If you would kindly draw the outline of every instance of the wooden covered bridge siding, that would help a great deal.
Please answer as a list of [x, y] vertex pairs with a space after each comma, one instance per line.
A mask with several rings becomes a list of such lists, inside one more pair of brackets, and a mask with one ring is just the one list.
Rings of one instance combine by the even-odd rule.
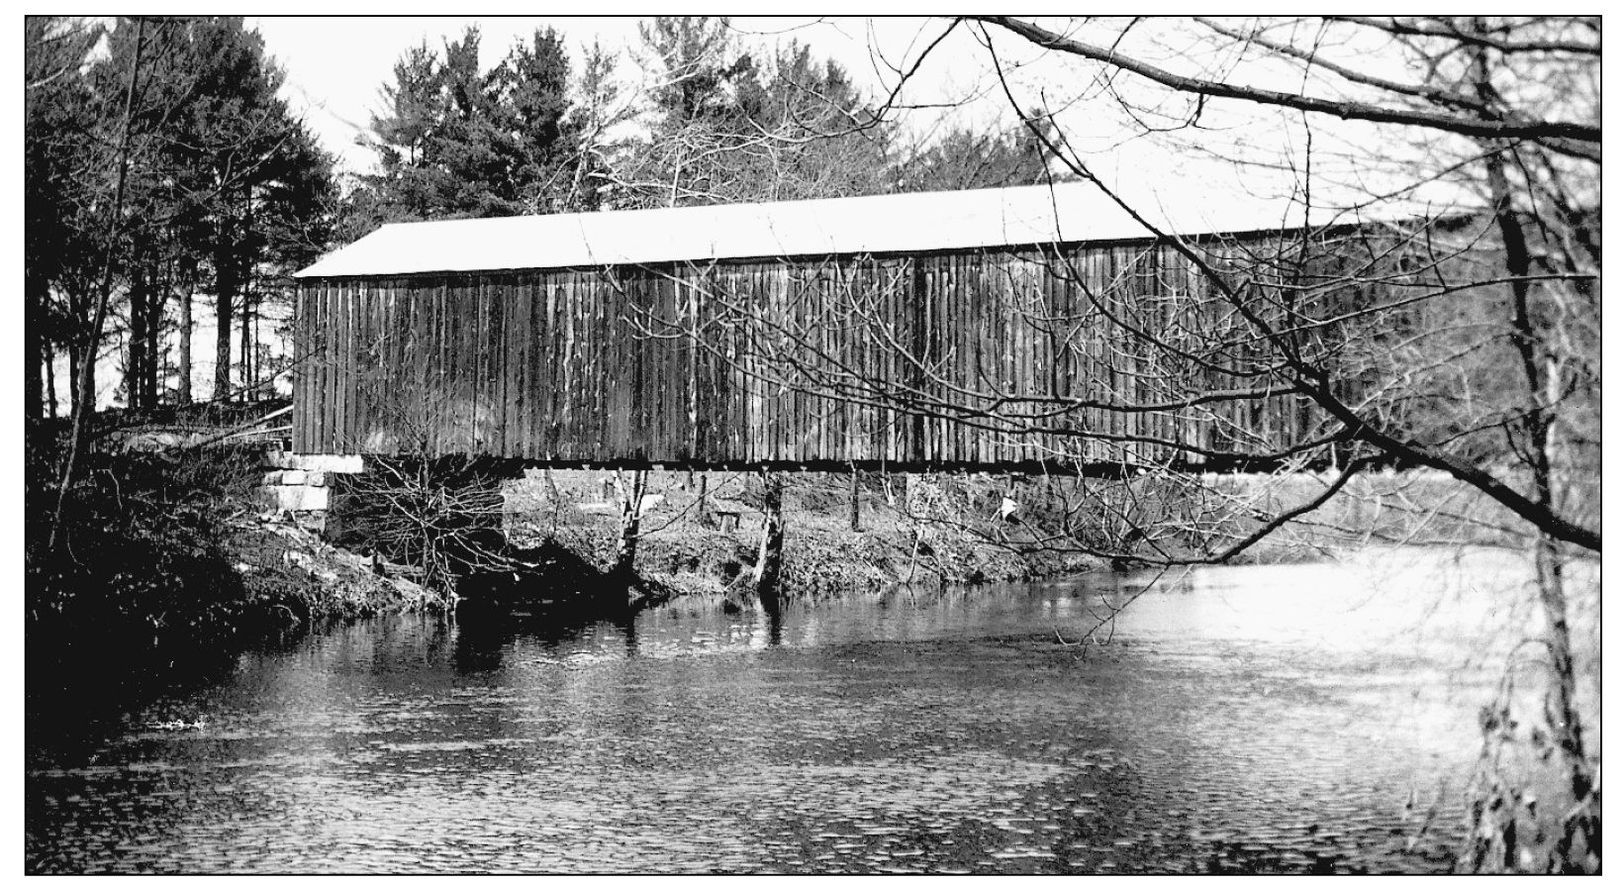
[[[908, 397], [933, 409], [984, 406], [994, 396], [1131, 398], [1150, 370], [1148, 348], [1105, 318], [1078, 282], [1053, 269], [1060, 258], [1078, 271], [1094, 298], [1161, 333], [1174, 334], [1215, 310], [1197, 273], [1170, 247], [1141, 244], [1011, 248], [946, 254], [850, 257], [305, 280], [298, 295], [294, 446], [301, 453], [477, 453], [550, 462], [710, 464], [886, 462], [901, 468], [938, 464], [997, 466], [1053, 461], [1058, 453], [1042, 436], [971, 427], [942, 416], [917, 416], [900, 407]], [[1236, 435], [1258, 434], [1286, 445], [1312, 430], [1306, 409], [1290, 397], [1222, 404], [1199, 422], [1151, 412], [1077, 411], [1065, 419], [1111, 436], [1173, 438], [1223, 451]], [[1090, 442], [1068, 452], [1102, 464], [1123, 461], [1121, 444]], [[894, 408], [851, 386], [859, 378], [875, 378]], [[792, 369], [765, 353], [785, 346], [800, 358]], [[699, 325], [701, 347], [674, 330]], [[1129, 442], [1126, 454], [1153, 455], [1152, 446]]]

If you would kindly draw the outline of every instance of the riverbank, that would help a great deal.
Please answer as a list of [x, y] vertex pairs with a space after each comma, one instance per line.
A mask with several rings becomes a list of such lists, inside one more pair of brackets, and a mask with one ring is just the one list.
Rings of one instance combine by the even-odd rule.
[[[1054, 476], [1013, 476], [979, 473], [907, 475], [863, 473], [856, 482], [854, 531], [851, 474], [785, 473], [783, 592], [810, 596], [902, 584], [966, 584], [1036, 580], [1167, 559], [1201, 559], [1237, 545], [1275, 513], [1294, 509], [1320, 495], [1336, 474], [1169, 476], [1122, 482]], [[1231, 564], [1269, 564], [1329, 559], [1367, 545], [1498, 546], [1523, 548], [1526, 529], [1488, 498], [1435, 471], [1367, 473], [1354, 477], [1332, 501], [1250, 545], [1227, 561]], [[763, 525], [759, 478], [746, 472], [651, 471], [637, 554], [638, 576], [677, 594], [726, 593], [755, 566]], [[503, 484], [503, 531], [519, 547], [551, 544], [600, 572], [612, 567], [619, 537], [620, 500], [612, 471], [534, 470]]]
[[[903, 584], [947, 585], [1026, 581], [1108, 568], [1105, 559], [1041, 540], [1058, 530], [1044, 514], [1027, 507], [1012, 520], [998, 517], [1008, 483], [985, 475], [923, 477], [864, 475], [856, 493], [856, 530], [852, 528], [851, 476], [790, 472], [784, 482], [785, 541], [781, 591], [791, 595], [820, 595]], [[653, 471], [650, 478], [637, 553], [638, 577], [673, 594], [723, 594], [735, 590], [755, 566], [764, 520], [759, 501], [759, 482], [753, 475], [734, 472]], [[619, 535], [620, 506], [610, 471], [530, 470], [523, 479], [505, 482], [503, 528], [511, 542], [521, 547], [552, 543], [604, 572], [612, 567]]]
[[316, 622], [355, 619], [392, 611], [433, 609], [445, 599], [417, 585], [403, 568], [375, 574], [369, 559], [324, 543], [311, 531], [266, 513], [260, 489], [264, 458], [258, 449], [245, 446], [147, 452], [93, 452], [79, 482], [66, 500], [57, 543], [50, 543], [48, 516], [57, 506], [49, 453], [31, 448], [26, 477], [25, 597], [27, 678], [30, 710], [81, 702], [86, 692], [114, 697], [158, 683], [191, 677], [225, 664], [242, 648], [290, 634]]
[[[53, 559], [31, 522], [27, 577], [31, 648], [115, 647], [173, 668], [179, 650], [239, 643], [317, 623], [393, 612], [445, 610], [456, 597], [407, 565], [375, 558], [364, 543], [343, 549], [321, 540], [322, 517], [273, 513], [260, 489], [267, 467], [261, 451], [245, 446], [98, 455], [70, 501], [66, 544]], [[1200, 495], [1255, 502], [1258, 511], [1277, 511], [1314, 494], [1326, 477], [1209, 477], [1195, 486], [985, 474], [886, 475], [851, 474], [786, 473], [783, 593], [819, 595], [890, 586], [1019, 582], [1124, 566], [1147, 554], [1195, 557], [1244, 533], [1246, 524], [1203, 519]], [[738, 593], [754, 570], [762, 528], [759, 478], [753, 473], [651, 471], [636, 568], [645, 596]], [[541, 597], [594, 596], [612, 565], [619, 536], [619, 494], [609, 470], [533, 470], [502, 485], [497, 517], [508, 552], [527, 556], [525, 571], [482, 575]], [[1372, 541], [1480, 542], [1492, 526], [1479, 500], [1441, 506], [1460, 486], [1428, 474], [1358, 476], [1331, 505], [1249, 549], [1235, 563], [1302, 561]], [[30, 514], [48, 513], [52, 504], [47, 469], [30, 469]], [[1442, 529], [1464, 526], [1475, 538]]]

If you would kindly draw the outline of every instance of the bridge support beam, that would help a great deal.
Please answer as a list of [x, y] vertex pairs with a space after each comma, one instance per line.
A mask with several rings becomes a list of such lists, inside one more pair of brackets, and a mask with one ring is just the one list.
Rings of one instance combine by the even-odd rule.
[[763, 468], [762, 477], [764, 489], [763, 512], [765, 516], [760, 549], [758, 553], [754, 583], [757, 591], [762, 597], [775, 596], [778, 591], [781, 573], [784, 530], [781, 474]]

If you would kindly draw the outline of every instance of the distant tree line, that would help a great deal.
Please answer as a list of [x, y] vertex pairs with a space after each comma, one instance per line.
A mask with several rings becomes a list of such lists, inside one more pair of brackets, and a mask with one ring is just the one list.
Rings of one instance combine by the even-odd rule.
[[[311, 260], [327, 247], [337, 203], [332, 161], [278, 95], [284, 75], [266, 56], [262, 39], [236, 18], [118, 20], [110, 23], [55, 17], [28, 17], [25, 23], [25, 173], [26, 409], [30, 417], [78, 410], [84, 390], [94, 396], [97, 363], [114, 359], [122, 368], [124, 400], [134, 409], [193, 398], [190, 341], [194, 312], [212, 302], [218, 330], [212, 396], [253, 386], [275, 367], [259, 365], [255, 316], [289, 270]], [[58, 403], [54, 373], [62, 353], [71, 375], [72, 402]]]
[[262, 340], [261, 319], [271, 305], [286, 313], [290, 273], [325, 251], [395, 221], [707, 204], [1033, 184], [1050, 175], [1040, 140], [1023, 124], [1000, 130], [950, 126], [925, 138], [902, 135], [841, 66], [793, 39], [768, 50], [741, 46], [726, 18], [658, 17], [640, 26], [640, 45], [622, 55], [593, 44], [574, 60], [557, 30], [543, 27], [508, 49], [494, 66], [483, 65], [477, 27], [435, 48], [424, 42], [402, 52], [366, 138], [378, 158], [375, 169], [345, 178], [279, 94], [286, 76], [240, 17], [90, 19], [32, 15], [25, 23], [25, 408], [29, 417], [77, 413], [84, 389], [94, 399], [97, 375], [121, 377], [116, 399], [134, 410], [195, 401], [192, 335], [199, 311], [210, 311], [218, 329], [208, 399], [259, 395], [289, 366], [285, 350]]
[[630, 55], [648, 86], [631, 96], [618, 75], [621, 59], [597, 44], [588, 48], [576, 67], [557, 31], [545, 27], [514, 47], [493, 67], [481, 73], [481, 35], [475, 27], [437, 49], [424, 44], [405, 50], [382, 92], [383, 110], [372, 120], [370, 144], [378, 155], [378, 171], [362, 176], [346, 200], [339, 237], [348, 241], [392, 221], [797, 199], [1031, 184], [1048, 180], [1041, 144], [1023, 125], [989, 132], [958, 126], [927, 140], [904, 141], [842, 67], [793, 39], [764, 54], [739, 46], [726, 18], [656, 17], [640, 26], [640, 45]]

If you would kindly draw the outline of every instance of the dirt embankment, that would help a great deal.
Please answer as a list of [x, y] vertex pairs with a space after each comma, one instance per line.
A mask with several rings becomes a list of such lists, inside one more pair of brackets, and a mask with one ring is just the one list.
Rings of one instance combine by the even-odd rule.
[[[911, 582], [960, 583], [1019, 581], [1096, 569], [1104, 565], [1098, 558], [1071, 551], [1022, 551], [1042, 530], [1018, 518], [1006, 520], [997, 515], [1006, 490], [1002, 480], [989, 477], [864, 476], [857, 494], [857, 531], [851, 528], [851, 477], [801, 472], [786, 479], [783, 591], [799, 594], [822, 594]], [[755, 567], [764, 518], [759, 508], [760, 483], [754, 476], [723, 472], [654, 471], [651, 477], [637, 556], [638, 575], [675, 593], [723, 593]], [[619, 497], [609, 471], [533, 471], [504, 487], [506, 533], [518, 545], [535, 545], [549, 539], [603, 570], [612, 566], [619, 529]]]
[[319, 523], [308, 519], [296, 523], [289, 516], [266, 513], [240, 519], [226, 538], [223, 549], [243, 582], [249, 603], [267, 615], [294, 625], [307, 621], [356, 618], [397, 611], [429, 611], [441, 609], [447, 601], [443, 595], [417, 583], [417, 569], [335, 547], [319, 538]]
[[[1206, 558], [1239, 545], [1272, 514], [1298, 506], [1322, 493], [1334, 474], [1174, 476], [1121, 482], [1060, 477], [975, 474], [863, 475], [857, 492], [858, 531], [851, 528], [851, 476], [793, 472], [786, 477], [784, 591], [817, 594], [911, 582], [968, 583], [1039, 579], [1109, 567], [1111, 555], [1123, 563]], [[1413, 471], [1358, 476], [1330, 504], [1254, 543], [1230, 559], [1234, 564], [1308, 560], [1371, 543], [1517, 543], [1499, 508], [1437, 473]], [[756, 475], [723, 472], [656, 471], [652, 473], [636, 566], [641, 577], [679, 593], [724, 592], [754, 567], [762, 532], [761, 483]], [[551, 542], [601, 571], [611, 567], [618, 535], [619, 495], [610, 471], [533, 470], [504, 486], [504, 529], [519, 546]]]

